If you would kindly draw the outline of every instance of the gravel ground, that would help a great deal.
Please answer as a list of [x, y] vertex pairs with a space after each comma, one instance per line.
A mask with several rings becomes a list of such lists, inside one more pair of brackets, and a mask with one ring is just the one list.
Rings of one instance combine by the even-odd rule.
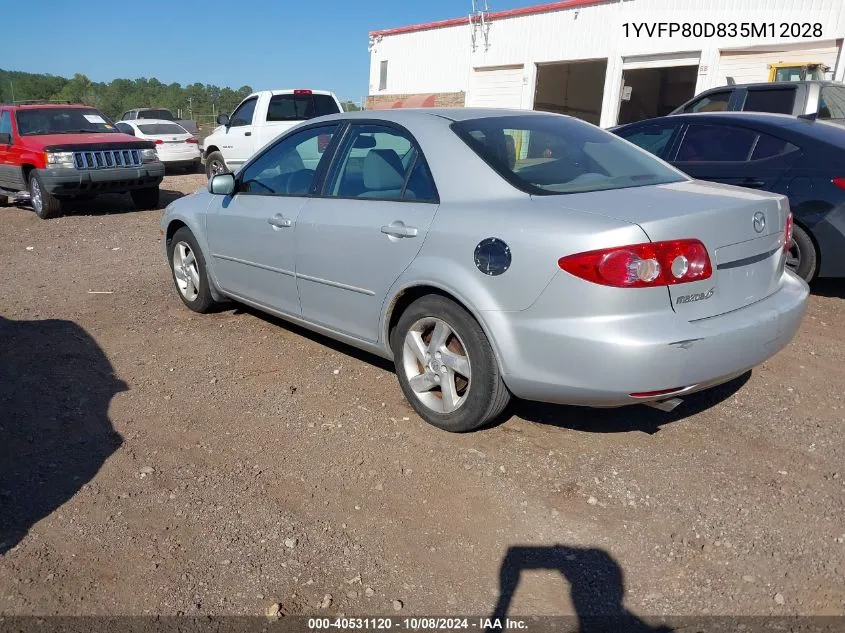
[[[424, 424], [405, 402], [388, 363], [242, 307], [200, 317], [182, 306], [170, 279], [159, 241], [159, 211], [135, 213], [127, 195], [79, 203], [76, 215], [43, 222], [27, 209], [3, 208], [0, 253], [0, 614], [263, 614], [275, 604], [283, 614], [490, 614], [497, 603], [511, 614], [633, 613], [638, 616], [692, 614], [845, 614], [845, 337], [845, 282], [818, 284], [797, 341], [750, 375], [714, 391], [691, 397], [671, 415], [643, 407], [605, 411], [517, 402], [505, 422], [482, 432], [454, 436]], [[204, 184], [204, 175], [166, 177], [163, 203]]]

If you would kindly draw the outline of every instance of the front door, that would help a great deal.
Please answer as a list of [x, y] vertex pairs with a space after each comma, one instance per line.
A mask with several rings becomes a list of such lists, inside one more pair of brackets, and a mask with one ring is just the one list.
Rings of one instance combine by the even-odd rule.
[[255, 148], [253, 136], [253, 123], [257, 100], [256, 96], [241, 103], [231, 116], [229, 125], [225, 132], [225, 138], [222, 142], [223, 154], [228, 168], [234, 171], [243, 165], [250, 157]]
[[13, 159], [12, 144], [12, 135], [11, 116], [9, 110], [3, 110], [0, 114], [0, 135], [7, 134], [10, 138], [0, 140], [0, 188], [13, 189], [17, 190], [22, 189], [21, 176], [21, 169], [19, 165], [16, 165]]
[[437, 193], [426, 163], [416, 144], [406, 131], [386, 125], [359, 124], [353, 126], [345, 137], [326, 183], [323, 196], [309, 201], [303, 210], [297, 226], [297, 275], [304, 319], [373, 343], [379, 339], [379, 317], [388, 290], [419, 252], [438, 207]]
[[337, 126], [327, 125], [305, 130], [287, 137], [269, 147], [238, 174], [236, 195], [215, 197], [215, 208], [207, 215], [207, 235], [217, 282], [226, 292], [279, 312], [295, 316], [301, 313], [295, 274], [295, 243], [300, 214], [315, 183], [316, 168], [307, 166], [306, 160], [318, 153], [323, 154]]

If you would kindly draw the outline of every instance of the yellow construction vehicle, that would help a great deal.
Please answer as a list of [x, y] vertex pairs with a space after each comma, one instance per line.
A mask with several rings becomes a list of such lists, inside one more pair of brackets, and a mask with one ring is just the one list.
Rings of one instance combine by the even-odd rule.
[[769, 65], [769, 82], [792, 81], [821, 80], [827, 79], [826, 74], [830, 71], [830, 67], [820, 62], [781, 62]]

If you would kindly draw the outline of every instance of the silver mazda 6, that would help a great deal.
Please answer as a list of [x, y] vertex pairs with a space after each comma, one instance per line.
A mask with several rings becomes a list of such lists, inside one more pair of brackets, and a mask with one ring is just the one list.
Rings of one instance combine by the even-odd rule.
[[645, 402], [669, 410], [683, 395], [729, 381], [777, 353], [793, 339], [805, 311], [809, 287], [783, 266], [793, 220], [785, 197], [694, 180], [632, 144], [587, 123], [563, 115], [492, 109], [431, 109], [344, 113], [302, 123], [259, 150], [237, 173], [214, 175], [205, 190], [170, 203], [162, 218], [163, 241], [177, 291], [187, 307], [201, 313], [228, 299], [244, 303], [394, 361], [403, 394], [423, 419], [447, 431], [472, 431], [499, 415], [512, 397], [605, 408]]

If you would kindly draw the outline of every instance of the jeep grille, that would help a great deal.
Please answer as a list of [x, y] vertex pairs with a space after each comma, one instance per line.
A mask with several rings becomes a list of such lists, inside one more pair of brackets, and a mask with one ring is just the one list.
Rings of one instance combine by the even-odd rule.
[[138, 167], [142, 164], [139, 150], [131, 149], [124, 150], [86, 151], [74, 152], [74, 166], [78, 169], [96, 169], [122, 167]]

